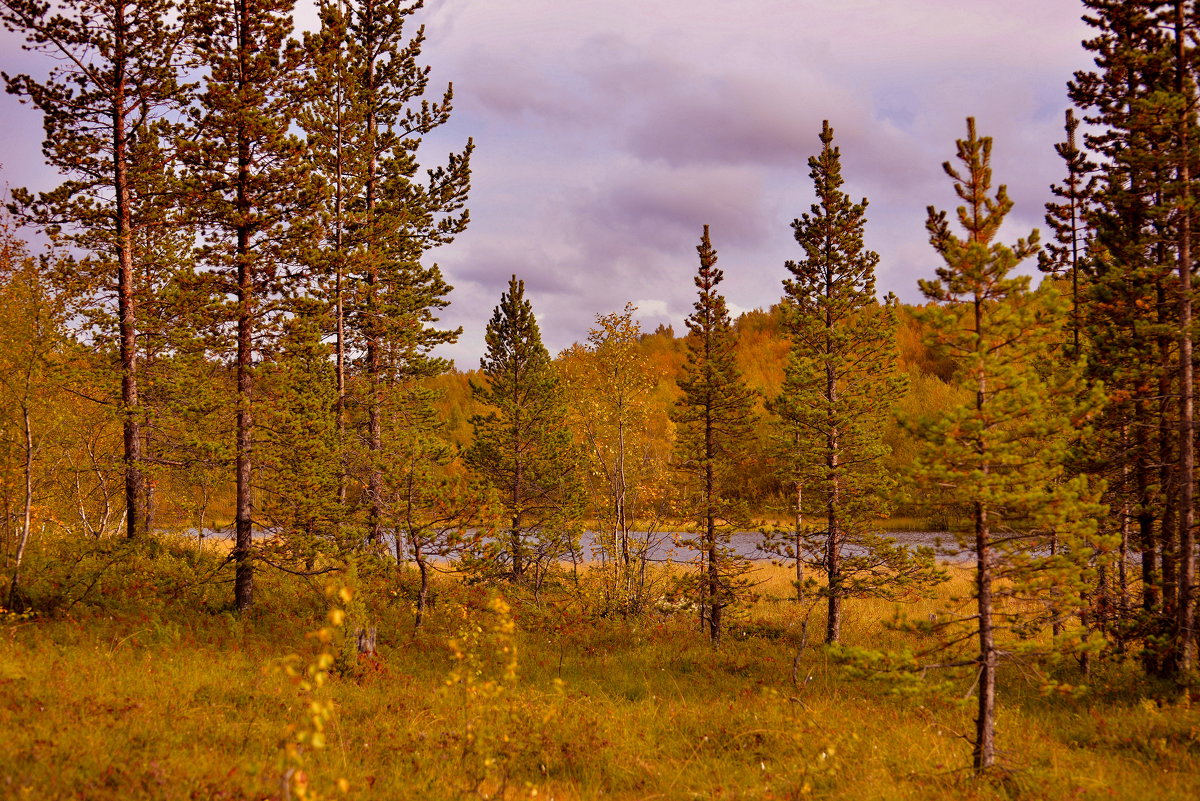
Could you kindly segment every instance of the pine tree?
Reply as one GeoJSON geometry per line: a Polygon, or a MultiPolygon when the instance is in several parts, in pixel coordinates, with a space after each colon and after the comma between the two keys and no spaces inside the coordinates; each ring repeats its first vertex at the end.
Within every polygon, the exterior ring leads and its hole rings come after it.
{"type": "Polygon", "coordinates": [[[972,402],[917,425],[924,449],[913,468],[913,481],[950,488],[954,502],[970,509],[974,528],[959,543],[975,555],[975,608],[958,617],[941,620],[934,628],[951,642],[962,642],[968,631],[977,643],[976,654],[963,662],[975,667],[978,699],[973,764],[978,772],[995,764],[996,667],[1001,653],[1030,647],[1032,635],[1079,603],[1095,547],[1096,516],[1102,511],[1083,477],[1065,479],[1062,465],[1078,424],[1095,400],[1094,393],[1081,404],[1077,368],[1053,357],[1062,349],[1063,306],[1051,290],[1030,292],[1028,276],[1011,277],[1014,266],[1037,251],[1037,232],[1010,247],[993,241],[1012,204],[1003,185],[991,192],[991,139],[977,137],[974,120],[968,118],[968,137],[957,142],[961,169],[944,164],[964,205],[956,212],[965,237],[954,235],[946,214],[930,207],[927,225],[931,243],[945,261],[934,280],[921,280],[922,293],[937,303],[924,313],[932,347],[955,362],[957,379],[974,394],[972,402]],[[1064,546],[1057,555],[1048,555],[1044,549],[1052,535],[1064,546]],[[1037,604],[1046,612],[1032,616],[1028,609],[1037,604]],[[1019,599],[1023,604],[1005,604],[1005,599],[1019,599]]]}
{"type": "MultiPolygon", "coordinates": [[[[363,128],[363,121],[356,117],[352,100],[355,90],[354,60],[349,53],[352,43],[348,36],[349,11],[344,2],[321,0],[317,6],[320,30],[305,35],[304,45],[311,68],[309,102],[301,109],[298,122],[307,134],[309,157],[329,185],[324,205],[325,240],[307,255],[322,279],[318,289],[332,308],[336,390],[335,417],[339,443],[345,443],[347,422],[347,343],[346,312],[353,248],[351,236],[354,218],[350,210],[350,201],[361,187],[361,166],[356,159],[356,132],[363,128]]],[[[337,488],[338,501],[345,502],[347,497],[346,471],[344,467],[337,488]]]]}
{"type": "Polygon", "coordinates": [[[1089,230],[1086,220],[1089,202],[1095,191],[1097,182],[1097,165],[1090,161],[1086,152],[1080,148],[1077,134],[1079,123],[1072,110],[1068,109],[1065,115],[1066,140],[1054,147],[1066,166],[1067,176],[1063,186],[1051,186],[1051,191],[1061,201],[1046,203],[1046,220],[1054,234],[1054,239],[1038,255],[1039,270],[1058,275],[1066,272],[1070,277],[1072,305],[1071,314],[1071,331],[1073,352],[1078,356],[1081,352],[1080,285],[1081,273],[1088,246],[1089,230]]]}
{"type": "Polygon", "coordinates": [[[825,570],[827,607],[826,643],[837,643],[841,629],[843,600],[849,595],[886,594],[889,573],[898,578],[918,575],[925,570],[935,579],[931,557],[924,553],[920,566],[912,563],[905,550],[869,531],[870,521],[885,516],[893,483],[881,463],[889,448],[883,443],[884,426],[907,385],[896,373],[895,319],[893,306],[876,301],[874,272],[879,257],[863,245],[867,200],[854,204],[842,190],[840,150],[833,145],[833,131],[825,121],[820,136],[822,151],[808,161],[817,199],[810,212],[792,223],[796,241],[804,248],[805,259],[785,265],[793,277],[784,282],[784,320],[791,343],[783,390],[773,406],[785,423],[784,443],[792,447],[789,459],[796,482],[805,486],[803,500],[825,520],[821,563],[825,570]],[[863,555],[847,559],[842,552],[849,543],[863,555]]]}
{"type": "Polygon", "coordinates": [[[302,564],[310,571],[320,554],[344,559],[352,544],[338,539],[343,510],[336,491],[341,471],[334,399],[329,347],[322,341],[326,321],[312,300],[293,308],[268,362],[262,367],[261,393],[260,480],[262,516],[270,523],[272,534],[269,545],[281,559],[302,564]]]}
{"type": "Polygon", "coordinates": [[[290,38],[292,0],[203,0],[188,8],[194,51],[205,73],[204,89],[193,109],[183,153],[189,212],[207,236],[202,253],[213,269],[217,293],[230,299],[219,327],[231,327],[236,374],[235,411],[236,542],[233,555],[236,566],[234,593],[237,609],[246,609],[252,602],[254,562],[252,552],[256,357],[282,308],[288,266],[294,264],[299,244],[309,236],[304,222],[319,192],[305,162],[304,143],[291,132],[304,87],[300,80],[301,50],[290,38]]]}
{"type": "Polygon", "coordinates": [[[525,298],[524,283],[513,276],[487,327],[485,337],[487,351],[480,363],[485,382],[471,384],[473,398],[490,411],[471,418],[475,438],[466,453],[466,462],[495,492],[504,517],[502,555],[514,580],[540,582],[549,564],[572,548],[582,497],[577,465],[578,457],[566,420],[566,401],[557,373],[545,347],[530,302],[525,298]]]}
{"type": "Polygon", "coordinates": [[[743,512],[730,500],[729,486],[742,457],[749,448],[753,422],[754,397],[737,368],[734,347],[734,335],[724,298],[717,290],[725,275],[716,267],[717,255],[710,242],[709,227],[705,225],[698,251],[700,265],[694,281],[699,293],[693,312],[688,318],[687,357],[682,375],[676,380],[683,394],[677,402],[672,416],[677,425],[676,455],[679,468],[690,480],[689,506],[699,525],[698,549],[703,555],[703,574],[699,577],[701,606],[707,616],[709,636],[715,646],[721,639],[723,610],[737,599],[749,564],[728,545],[733,532],[747,524],[743,512]]]}
{"type": "Polygon", "coordinates": [[[27,191],[15,191],[13,209],[92,254],[72,277],[77,292],[116,296],[116,325],[118,342],[127,535],[133,539],[147,532],[149,504],[143,453],[144,402],[141,396],[140,305],[147,302],[146,261],[138,243],[160,212],[156,183],[168,158],[157,148],[156,128],[161,128],[164,117],[181,109],[184,93],[176,78],[182,58],[172,0],[68,0],[55,6],[35,0],[5,0],[0,3],[0,17],[9,29],[26,35],[31,48],[49,54],[59,62],[47,81],[39,82],[27,75],[3,76],[10,92],[32,101],[44,114],[46,137],[43,149],[49,163],[67,177],[62,185],[36,198],[27,191]]]}
{"type": "Polygon", "coordinates": [[[326,293],[335,309],[335,353],[339,363],[339,408],[345,410],[350,389],[346,377],[348,350],[361,352],[359,401],[365,412],[365,487],[368,540],[377,541],[382,533],[382,469],[383,403],[391,385],[443,372],[449,364],[428,354],[437,345],[454,341],[460,331],[434,327],[450,289],[437,266],[422,263],[427,250],[450,242],[465,229],[470,217],[463,206],[469,189],[471,142],[420,181],[418,151],[424,137],[449,120],[453,96],[451,85],[435,103],[425,99],[430,69],[418,63],[425,38],[421,28],[409,39],[406,22],[423,4],[409,0],[357,0],[349,3],[321,2],[322,31],[308,42],[314,61],[311,98],[300,120],[311,142],[314,163],[331,188],[324,210],[328,220],[323,269],[326,293]]]}
{"type": "Polygon", "coordinates": [[[469,547],[478,538],[468,537],[468,528],[484,522],[481,494],[468,478],[454,446],[445,438],[445,422],[433,405],[440,393],[422,385],[407,385],[393,389],[385,399],[383,437],[383,497],[384,523],[394,534],[397,563],[403,566],[410,557],[417,567],[419,582],[416,595],[415,627],[421,628],[427,610],[433,559],[469,555],[469,547]]]}
{"type": "Polygon", "coordinates": [[[1142,638],[1145,669],[1157,673],[1171,673],[1190,659],[1194,584],[1193,497],[1194,450],[1191,341],[1192,218],[1191,173],[1196,138],[1194,106],[1195,14],[1182,3],[1085,0],[1096,36],[1083,44],[1096,55],[1096,70],[1077,73],[1068,90],[1095,129],[1084,137],[1102,167],[1086,220],[1094,230],[1084,302],[1084,319],[1093,353],[1088,370],[1105,384],[1113,400],[1092,450],[1102,455],[1094,468],[1108,476],[1119,517],[1112,526],[1127,532],[1131,516],[1136,524],[1135,546],[1141,553],[1142,608],[1139,618],[1122,622],[1121,644],[1129,633],[1142,638]]]}
{"type": "Polygon", "coordinates": [[[1192,188],[1192,163],[1196,157],[1194,143],[1200,138],[1196,120],[1195,51],[1188,43],[1196,34],[1196,12],[1182,0],[1173,0],[1174,66],[1173,94],[1164,105],[1171,123],[1172,167],[1173,184],[1169,187],[1168,200],[1175,208],[1171,216],[1178,281],[1175,293],[1177,297],[1179,414],[1179,511],[1178,515],[1179,569],[1174,642],[1170,660],[1172,670],[1188,673],[1193,665],[1193,648],[1196,642],[1194,585],[1196,572],[1194,487],[1195,481],[1195,424],[1193,342],[1193,273],[1195,265],[1192,249],[1192,234],[1195,205],[1192,188]]]}

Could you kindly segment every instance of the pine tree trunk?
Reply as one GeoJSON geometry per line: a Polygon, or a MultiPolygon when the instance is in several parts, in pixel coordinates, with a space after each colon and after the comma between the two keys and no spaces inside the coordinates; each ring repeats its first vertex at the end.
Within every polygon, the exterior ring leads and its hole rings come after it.
{"type": "Polygon", "coordinates": [[[252,535],[252,445],[253,431],[252,392],[253,388],[252,365],[252,338],[253,270],[248,261],[250,255],[243,250],[245,235],[239,231],[239,299],[237,357],[236,474],[236,538],[234,554],[236,566],[235,589],[235,604],[240,611],[248,608],[252,602],[253,566],[251,559],[252,535]]]}
{"type": "Polygon", "coordinates": [[[618,406],[618,414],[621,418],[618,422],[618,450],[615,469],[615,520],[620,539],[620,548],[623,570],[628,574],[631,566],[631,559],[628,522],[626,516],[625,438],[624,411],[623,406],[618,406]]]}
{"type": "Polygon", "coordinates": [[[113,62],[115,67],[112,123],[116,237],[118,264],[118,329],[120,345],[125,496],[127,537],[132,539],[142,536],[147,531],[145,483],[141,469],[142,459],[139,411],[136,306],[134,287],[135,278],[128,154],[128,116],[124,68],[127,56],[125,42],[126,25],[124,2],[115,5],[113,62]]]}
{"type": "Polygon", "coordinates": [[[520,581],[523,575],[525,567],[522,557],[522,551],[520,537],[520,516],[514,514],[510,522],[509,542],[512,565],[512,574],[514,581],[520,581]]]}
{"type": "MultiPolygon", "coordinates": [[[[1129,594],[1128,559],[1132,513],[1128,498],[1128,464],[1122,464],[1122,506],[1121,510],[1119,555],[1117,581],[1118,585],[1117,612],[1118,620],[1124,622],[1128,620],[1130,611],[1129,594]]],[[[1119,626],[1117,641],[1118,653],[1125,653],[1125,639],[1124,626],[1119,626]]],[[[1127,441],[1127,433],[1123,430],[1123,439],[1127,441]]]]}
{"type": "Polygon", "coordinates": [[[719,644],[721,633],[721,614],[723,605],[721,595],[720,568],[716,527],[716,512],[715,505],[716,495],[715,476],[713,462],[715,455],[714,427],[712,417],[711,399],[706,410],[705,427],[705,506],[706,524],[705,541],[708,552],[707,596],[709,603],[709,635],[714,648],[719,644]]]}
{"type": "MultiPolygon", "coordinates": [[[[1051,605],[1052,627],[1052,636],[1057,639],[1062,633],[1065,628],[1060,606],[1056,601],[1051,605]]],[[[1049,549],[1050,556],[1055,557],[1059,551],[1059,546],[1057,532],[1052,532],[1050,536],[1049,549]]],[[[1057,597],[1060,593],[1056,590],[1051,593],[1052,597],[1057,597]]]]}
{"type": "MultiPolygon", "coordinates": [[[[1177,624],[1177,664],[1180,671],[1190,671],[1192,664],[1194,610],[1192,596],[1195,568],[1193,525],[1195,512],[1193,504],[1195,463],[1194,444],[1194,391],[1193,387],[1191,209],[1189,126],[1193,99],[1189,96],[1180,125],[1180,140],[1179,181],[1184,193],[1179,231],[1179,319],[1180,341],[1179,365],[1180,375],[1180,415],[1179,536],[1180,570],[1178,581],[1177,624]]],[[[1188,90],[1186,78],[1187,67],[1183,0],[1175,0],[1176,88],[1181,97],[1188,90]]]]}
{"type": "MultiPolygon", "coordinates": [[[[838,506],[838,482],[835,476],[831,482],[827,516],[828,533],[827,546],[828,611],[827,618],[826,644],[835,644],[839,642],[843,602],[841,582],[841,534],[837,512],[838,506]]],[[[831,456],[831,468],[837,468],[837,457],[835,451],[831,456]]]]}
{"type": "MultiPolygon", "coordinates": [[[[975,543],[977,558],[977,601],[979,656],[978,701],[973,761],[975,772],[987,771],[994,763],[995,757],[994,735],[995,731],[995,685],[996,655],[992,617],[993,611],[991,550],[988,509],[982,502],[976,501],[974,505],[975,543]]],[[[974,304],[976,346],[980,351],[984,348],[983,332],[983,302],[977,293],[974,304]]],[[[976,411],[982,416],[986,406],[988,386],[982,374],[977,381],[976,411]]],[[[988,481],[990,466],[987,461],[986,445],[980,440],[977,453],[983,458],[982,470],[984,483],[988,481]]]]}
{"type": "Polygon", "coordinates": [[[1151,500],[1151,467],[1146,457],[1149,447],[1149,438],[1147,432],[1148,421],[1144,401],[1140,399],[1135,404],[1134,436],[1137,455],[1134,468],[1135,472],[1136,502],[1138,530],[1138,546],[1141,560],[1142,608],[1148,615],[1158,608],[1158,574],[1156,541],[1153,530],[1154,516],[1151,500]]]}
{"type": "MultiPolygon", "coordinates": [[[[343,185],[344,175],[341,109],[340,97],[337,107],[335,158],[336,160],[334,198],[335,318],[335,358],[336,392],[335,408],[337,440],[339,450],[345,441],[346,419],[346,351],[345,340],[344,275],[345,270],[343,221],[344,210],[343,185]]],[[[344,455],[340,460],[338,479],[337,497],[339,504],[344,504],[348,496],[347,473],[344,455]]]]}
{"type": "MultiPolygon", "coordinates": [[[[236,380],[237,386],[236,441],[236,535],[234,557],[236,565],[234,594],[236,608],[243,611],[251,605],[253,592],[252,531],[253,353],[255,273],[248,223],[238,222],[236,248],[238,284],[236,380]]],[[[243,124],[238,132],[238,172],[236,178],[236,201],[240,220],[249,219],[250,202],[248,195],[252,160],[248,132],[243,124]]],[[[238,0],[238,45],[240,65],[239,82],[248,83],[246,59],[250,56],[251,48],[247,0],[238,0]]]]}
{"type": "Polygon", "coordinates": [[[420,582],[418,593],[415,621],[415,628],[420,629],[422,626],[427,605],[429,585],[428,565],[419,544],[414,541],[414,559],[418,567],[420,582]]]}
{"type": "MultiPolygon", "coordinates": [[[[513,579],[519,582],[523,576],[524,570],[521,537],[521,515],[519,510],[521,506],[522,480],[521,458],[519,445],[518,420],[514,419],[512,438],[513,462],[514,466],[511,499],[512,506],[510,536],[510,543],[513,579]]],[[[514,381],[514,392],[519,387],[514,381]]]]}
{"type": "Polygon", "coordinates": [[[795,552],[794,566],[797,602],[801,603],[805,600],[804,585],[804,567],[802,559],[803,533],[802,484],[798,479],[795,483],[796,497],[795,538],[794,542],[795,552]]]}
{"type": "MultiPolygon", "coordinates": [[[[1159,490],[1161,494],[1162,516],[1159,523],[1158,551],[1160,566],[1159,606],[1156,611],[1162,624],[1171,627],[1175,626],[1175,607],[1177,599],[1178,563],[1179,462],[1177,447],[1179,440],[1179,425],[1173,415],[1172,400],[1179,395],[1173,388],[1170,366],[1174,341],[1165,332],[1158,340],[1161,367],[1158,391],[1160,399],[1158,420],[1159,454],[1159,490]]],[[[1159,298],[1160,319],[1164,332],[1174,323],[1167,311],[1169,294],[1160,281],[1159,298]]]]}
{"type": "Polygon", "coordinates": [[[973,765],[976,772],[982,772],[992,767],[995,761],[995,683],[996,657],[992,616],[993,612],[990,534],[988,526],[987,509],[983,504],[976,502],[974,511],[976,536],[977,570],[977,595],[979,662],[977,719],[973,758],[973,765]]]}
{"type": "MultiPolygon", "coordinates": [[[[832,363],[827,363],[825,393],[829,411],[827,450],[827,465],[829,473],[829,493],[827,503],[827,551],[826,558],[828,599],[826,644],[835,644],[839,641],[843,603],[841,558],[842,534],[840,527],[840,478],[839,474],[841,450],[840,433],[834,417],[839,398],[836,377],[832,363]]],[[[826,359],[832,359],[834,348],[832,338],[834,323],[830,311],[826,311],[826,359]]],[[[827,298],[832,299],[833,285],[829,280],[826,285],[827,298]]]]}

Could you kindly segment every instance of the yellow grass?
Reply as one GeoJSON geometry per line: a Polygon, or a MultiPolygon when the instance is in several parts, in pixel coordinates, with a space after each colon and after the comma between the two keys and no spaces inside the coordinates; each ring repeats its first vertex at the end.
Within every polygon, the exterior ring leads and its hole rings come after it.
{"type": "MultiPolygon", "coordinates": [[[[332,797],[375,799],[532,798],[574,799],[809,798],[850,799],[1192,799],[1200,782],[1200,714],[1173,690],[1148,686],[1130,664],[1100,664],[1090,695],[1047,697],[1014,669],[1002,675],[999,727],[1005,770],[984,780],[969,775],[971,704],[944,698],[893,694],[893,685],[852,677],[817,643],[824,624],[818,609],[810,614],[810,641],[792,673],[806,607],[793,601],[787,570],[764,568],[759,600],[735,618],[720,651],[711,650],[691,613],[603,618],[590,615],[587,592],[571,587],[548,593],[540,607],[511,590],[519,678],[504,682],[501,623],[486,603],[499,589],[439,580],[426,630],[413,632],[409,576],[364,575],[360,592],[379,631],[380,659],[315,691],[336,705],[326,747],[302,755],[313,787],[332,797]],[[477,667],[473,683],[446,683],[462,671],[464,652],[477,667]]],[[[211,560],[184,567],[177,552],[135,557],[100,597],[55,616],[5,622],[0,629],[0,798],[253,799],[282,797],[280,745],[305,718],[308,695],[278,667],[289,653],[309,661],[320,646],[304,634],[320,626],[326,603],[315,582],[263,572],[255,611],[241,617],[220,610],[229,585],[199,584],[171,598],[166,584],[142,584],[151,571],[176,570],[175,588],[204,573],[211,560]]],[[[846,641],[872,647],[918,646],[925,635],[890,631],[893,604],[854,600],[847,605],[846,641]]],[[[917,620],[941,608],[944,596],[905,608],[917,620]]],[[[968,591],[967,575],[959,571],[941,596],[968,591]]]]}

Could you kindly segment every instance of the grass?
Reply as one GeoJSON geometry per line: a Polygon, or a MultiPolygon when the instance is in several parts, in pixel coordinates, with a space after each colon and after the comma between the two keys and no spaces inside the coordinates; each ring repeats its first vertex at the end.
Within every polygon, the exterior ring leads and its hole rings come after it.
{"type": "MultiPolygon", "coordinates": [[[[229,585],[201,582],[216,563],[176,546],[133,552],[83,600],[30,620],[10,618],[0,628],[0,797],[48,799],[281,799],[282,745],[305,720],[313,697],[334,701],[326,747],[302,755],[311,786],[328,796],[368,799],[538,798],[571,799],[1191,799],[1200,785],[1200,713],[1172,689],[1148,684],[1131,664],[1107,662],[1099,666],[1087,696],[1047,696],[1013,670],[1002,676],[998,740],[1006,769],[982,780],[969,775],[971,705],[932,696],[894,694],[889,685],[855,678],[814,644],[802,651],[793,685],[793,660],[800,641],[798,604],[781,600],[791,593],[786,571],[767,568],[761,598],[736,621],[718,652],[710,649],[691,613],[624,618],[594,616],[585,590],[548,595],[540,607],[510,591],[519,677],[505,680],[505,618],[487,605],[498,589],[442,579],[424,631],[414,632],[406,588],[388,574],[363,576],[361,595],[379,632],[379,658],[309,693],[281,668],[290,653],[310,662],[322,647],[305,633],[321,627],[326,604],[318,582],[262,571],[255,610],[239,617],[223,609],[229,585]]],[[[892,605],[861,601],[848,604],[847,641],[875,646],[903,645],[913,636],[885,629],[892,605]]],[[[936,598],[909,610],[917,619],[938,607],[936,598]]],[[[29,590],[50,597],[55,590],[48,581],[29,590]]]]}

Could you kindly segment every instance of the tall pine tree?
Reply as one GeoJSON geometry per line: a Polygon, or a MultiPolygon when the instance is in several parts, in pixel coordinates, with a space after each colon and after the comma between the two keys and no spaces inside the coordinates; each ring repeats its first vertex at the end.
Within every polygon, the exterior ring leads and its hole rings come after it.
{"type": "Polygon", "coordinates": [[[566,424],[566,403],[556,370],[544,345],[530,302],[525,298],[524,283],[513,276],[487,327],[485,337],[487,350],[480,364],[485,381],[472,384],[472,396],[489,411],[471,418],[475,439],[466,454],[467,464],[494,490],[504,518],[502,558],[514,580],[539,580],[549,564],[572,548],[574,527],[582,504],[577,452],[566,424]]]}
{"type": "Polygon", "coordinates": [[[996,670],[1000,655],[1036,645],[1030,636],[1079,605],[1089,574],[1099,507],[1084,478],[1065,478],[1063,464],[1076,429],[1096,399],[1080,404],[1079,372],[1070,360],[1061,359],[1064,307],[1051,290],[1030,292],[1028,276],[1010,276],[1014,266],[1037,251],[1037,232],[1011,247],[993,241],[1012,204],[1003,186],[991,193],[991,138],[977,136],[974,119],[968,119],[968,137],[958,141],[959,168],[943,165],[964,205],[956,211],[964,236],[955,235],[946,214],[930,207],[927,227],[932,245],[945,262],[934,280],[921,280],[922,293],[937,303],[924,313],[934,351],[954,361],[957,379],[973,396],[971,402],[917,424],[923,450],[913,467],[913,481],[948,488],[954,502],[971,510],[972,530],[960,536],[960,544],[975,556],[974,608],[939,620],[934,629],[952,644],[975,640],[975,651],[961,662],[974,668],[978,702],[973,757],[974,768],[981,772],[995,765],[996,670]],[[1058,554],[1047,553],[1051,537],[1064,546],[1058,554]]]}
{"type": "Polygon", "coordinates": [[[183,154],[189,211],[205,233],[203,254],[211,268],[217,293],[229,301],[216,325],[230,336],[236,373],[235,414],[236,543],[233,554],[236,565],[234,592],[237,609],[245,609],[252,603],[253,579],[252,529],[254,522],[255,375],[258,354],[285,309],[284,292],[298,290],[287,270],[295,264],[299,243],[308,238],[305,223],[319,191],[306,164],[304,143],[291,130],[303,97],[302,52],[291,38],[293,0],[202,0],[188,8],[194,51],[204,75],[204,88],[192,113],[183,154]]]}
{"type": "Polygon", "coordinates": [[[898,567],[902,575],[910,570],[904,551],[870,531],[871,521],[885,515],[893,482],[883,469],[885,425],[906,384],[896,373],[895,317],[893,307],[876,300],[874,271],[879,258],[863,242],[867,202],[853,203],[843,190],[839,149],[833,145],[833,131],[826,120],[820,134],[821,152],[808,160],[817,202],[791,226],[806,258],[785,265],[793,277],[785,281],[784,318],[791,345],[782,392],[773,406],[785,422],[784,441],[793,447],[788,459],[798,482],[806,486],[803,498],[812,514],[825,518],[821,562],[825,572],[827,606],[826,643],[836,643],[841,633],[843,601],[849,594],[870,594],[885,587],[888,574],[898,567]],[[847,559],[843,552],[849,543],[863,555],[847,559]]]}
{"type": "Polygon", "coordinates": [[[1192,222],[1194,215],[1191,181],[1197,136],[1194,93],[1196,11],[1183,2],[1084,0],[1095,35],[1083,45],[1096,55],[1096,70],[1078,72],[1069,87],[1071,98],[1095,127],[1083,138],[1101,166],[1086,220],[1094,231],[1090,258],[1084,261],[1090,279],[1084,297],[1084,320],[1093,352],[1088,369],[1104,382],[1113,400],[1092,450],[1102,455],[1095,468],[1110,478],[1121,530],[1136,522],[1133,544],[1141,553],[1141,614],[1120,628],[1141,638],[1143,663],[1150,672],[1170,674],[1191,660],[1194,605],[1194,425],[1192,360],[1192,222]]]}
{"type": "Polygon", "coordinates": [[[448,363],[428,353],[439,344],[455,341],[459,331],[436,328],[437,312],[446,306],[450,289],[436,264],[423,263],[428,250],[450,242],[465,229],[470,217],[464,207],[469,187],[471,142],[421,179],[418,151],[425,136],[448,121],[452,107],[452,85],[436,101],[425,100],[430,70],[419,62],[425,34],[420,27],[411,37],[408,22],[423,3],[410,0],[358,0],[319,3],[322,30],[308,41],[314,64],[309,102],[300,119],[311,143],[313,163],[330,188],[324,208],[328,232],[320,267],[327,297],[332,299],[340,417],[344,426],[349,394],[347,352],[359,352],[357,402],[365,417],[363,476],[368,541],[377,541],[383,530],[383,406],[392,386],[445,371],[448,363]]]}
{"type": "Polygon", "coordinates": [[[141,394],[140,305],[148,301],[146,279],[150,264],[139,249],[139,240],[161,215],[161,200],[157,189],[167,157],[159,148],[155,128],[182,107],[184,94],[176,78],[183,56],[173,0],[69,0],[55,6],[35,0],[0,1],[0,17],[8,28],[26,36],[30,47],[53,56],[58,62],[48,80],[40,82],[27,75],[3,76],[9,91],[32,101],[44,114],[46,137],[43,150],[48,162],[67,178],[56,189],[36,197],[25,191],[14,192],[14,208],[90,254],[73,275],[76,292],[98,294],[104,304],[115,294],[115,326],[118,343],[127,535],[136,538],[147,531],[149,505],[143,453],[143,401],[141,394]]]}
{"type": "Polygon", "coordinates": [[[720,641],[723,610],[737,599],[748,564],[728,544],[733,531],[747,522],[730,497],[729,486],[741,459],[751,446],[754,396],[739,372],[736,361],[734,333],[723,295],[716,289],[725,276],[716,266],[717,254],[710,241],[709,228],[706,224],[697,250],[700,264],[694,281],[699,293],[693,312],[687,319],[687,360],[677,384],[682,392],[672,416],[677,425],[676,455],[678,467],[688,478],[687,510],[696,518],[701,533],[696,544],[703,555],[700,601],[707,618],[710,639],[715,646],[720,641]]]}

